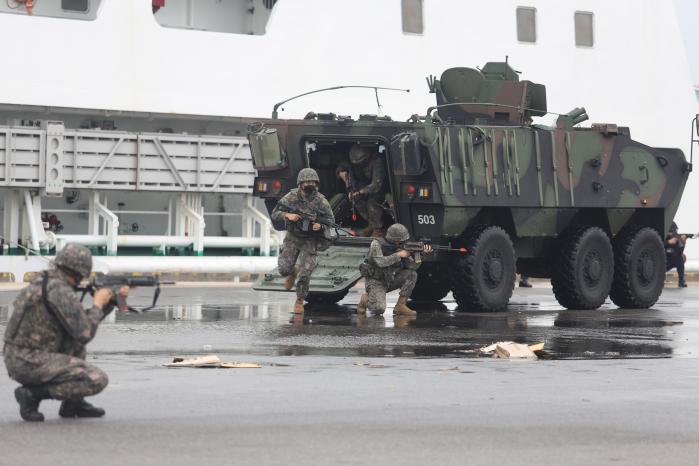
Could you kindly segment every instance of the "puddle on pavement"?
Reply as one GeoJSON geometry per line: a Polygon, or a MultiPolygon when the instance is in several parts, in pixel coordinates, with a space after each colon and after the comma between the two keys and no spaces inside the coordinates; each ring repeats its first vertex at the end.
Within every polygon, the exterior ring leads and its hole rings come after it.
{"type": "MultiPolygon", "coordinates": [[[[115,334],[111,337],[115,342],[139,336],[139,341],[151,335],[160,337],[158,351],[201,350],[201,346],[186,346],[193,340],[214,340],[217,351],[272,355],[329,355],[358,357],[479,357],[478,349],[494,342],[510,340],[529,344],[544,342],[546,352],[556,359],[660,358],[691,354],[687,335],[679,335],[675,330],[686,326],[666,309],[626,310],[608,307],[595,311],[563,311],[549,303],[514,303],[503,313],[471,313],[458,311],[454,302],[430,303],[413,303],[419,314],[415,317],[394,317],[390,314],[391,302],[385,316],[357,316],[354,306],[309,306],[303,316],[290,314],[291,303],[286,300],[268,303],[232,304],[188,304],[162,305],[144,314],[118,314],[115,322],[108,324],[115,334]]],[[[4,330],[10,312],[7,305],[0,307],[0,331],[4,330]]]]}

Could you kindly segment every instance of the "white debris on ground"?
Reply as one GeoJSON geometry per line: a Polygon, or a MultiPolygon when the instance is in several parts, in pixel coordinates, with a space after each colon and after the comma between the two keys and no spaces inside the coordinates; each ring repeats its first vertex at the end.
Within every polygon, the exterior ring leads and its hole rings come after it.
{"type": "Polygon", "coordinates": [[[493,357],[507,359],[538,359],[536,352],[538,351],[542,351],[544,347],[544,343],[539,343],[531,345],[522,344],[509,341],[505,341],[501,342],[497,342],[481,348],[480,351],[482,355],[492,355],[493,357]]]}
{"type": "Polygon", "coordinates": [[[206,356],[184,357],[185,356],[174,357],[172,362],[163,364],[162,367],[175,368],[183,367],[196,368],[261,368],[262,366],[257,363],[233,362],[227,362],[221,361],[219,357],[215,355],[204,355],[206,356]]]}

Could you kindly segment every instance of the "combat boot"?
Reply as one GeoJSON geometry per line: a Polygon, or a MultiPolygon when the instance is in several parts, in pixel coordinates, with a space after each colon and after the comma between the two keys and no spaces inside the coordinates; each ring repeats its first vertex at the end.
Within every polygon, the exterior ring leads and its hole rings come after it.
{"type": "Polygon", "coordinates": [[[371,225],[369,225],[367,226],[358,232],[358,235],[362,237],[367,237],[371,236],[374,229],[371,225]]]}
{"type": "Polygon", "coordinates": [[[683,279],[681,280],[679,280],[678,285],[679,288],[683,288],[688,286],[685,280],[683,279]]]}
{"type": "Polygon", "coordinates": [[[297,314],[303,314],[304,312],[304,299],[301,297],[297,297],[297,298],[294,305],[294,313],[297,314]]]}
{"type": "Polygon", "coordinates": [[[299,270],[297,266],[294,266],[294,267],[290,275],[288,275],[285,279],[284,286],[286,290],[291,290],[294,286],[299,270]]]}
{"type": "Polygon", "coordinates": [[[366,314],[369,297],[367,293],[363,293],[358,304],[357,305],[357,314],[366,314]]]}
{"type": "Polygon", "coordinates": [[[94,406],[82,399],[78,400],[66,400],[62,402],[59,411],[59,416],[65,418],[93,418],[105,416],[105,410],[94,406]]]}
{"type": "Polygon", "coordinates": [[[407,306],[407,297],[403,296],[400,296],[398,301],[394,308],[393,314],[395,315],[414,316],[418,313],[407,306]]]}
{"type": "Polygon", "coordinates": [[[44,421],[44,416],[38,409],[41,400],[50,398],[48,390],[45,386],[36,386],[32,387],[26,386],[22,386],[15,389],[15,398],[20,406],[20,415],[23,420],[30,422],[40,422],[44,421]]]}

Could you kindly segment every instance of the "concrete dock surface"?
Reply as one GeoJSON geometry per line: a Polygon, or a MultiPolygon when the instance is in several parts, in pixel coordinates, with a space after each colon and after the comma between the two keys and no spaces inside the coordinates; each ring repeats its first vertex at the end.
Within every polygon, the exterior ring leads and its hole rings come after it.
{"type": "MultiPolygon", "coordinates": [[[[57,416],[58,402],[51,400],[41,403],[47,422],[31,425],[20,420],[12,393],[16,384],[0,372],[0,464],[76,464],[89,458],[102,464],[240,465],[373,464],[420,465],[431,464],[695,464],[699,454],[699,331],[699,289],[667,289],[652,310],[620,310],[609,303],[597,311],[566,311],[557,304],[549,288],[517,289],[507,312],[486,314],[458,310],[449,297],[441,304],[421,305],[416,319],[356,316],[357,289],[336,307],[308,308],[302,319],[292,316],[293,295],[286,293],[258,293],[246,288],[172,288],[164,289],[158,308],[142,315],[126,314],[102,325],[90,348],[89,360],[109,373],[110,386],[90,401],[108,410],[105,419],[64,421],[57,416]],[[479,347],[502,339],[526,343],[544,342],[548,360],[505,360],[479,356],[479,347]],[[170,369],[160,366],[176,355],[217,354],[223,361],[258,362],[260,369],[170,369]]],[[[0,292],[0,331],[4,331],[15,291],[0,292]]],[[[151,298],[149,289],[135,290],[130,303],[145,307],[151,298]]],[[[397,296],[390,294],[389,310],[397,296]]]]}

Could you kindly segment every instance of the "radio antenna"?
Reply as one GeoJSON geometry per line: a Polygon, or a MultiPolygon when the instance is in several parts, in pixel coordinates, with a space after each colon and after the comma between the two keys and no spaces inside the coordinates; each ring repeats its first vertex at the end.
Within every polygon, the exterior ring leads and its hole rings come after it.
{"type": "Polygon", "coordinates": [[[295,99],[312,94],[328,91],[350,88],[354,88],[373,89],[375,93],[379,112],[383,111],[378,96],[378,90],[396,91],[409,93],[410,89],[391,88],[387,87],[358,85],[341,85],[310,91],[294,96],[275,104],[273,108],[272,117],[274,119],[278,119],[278,109],[284,104],[295,99]]]}

